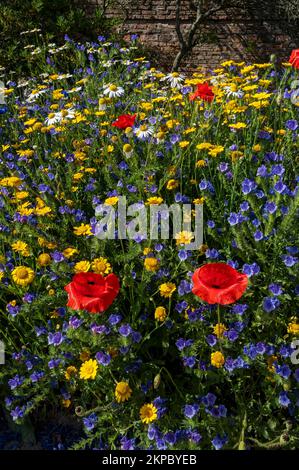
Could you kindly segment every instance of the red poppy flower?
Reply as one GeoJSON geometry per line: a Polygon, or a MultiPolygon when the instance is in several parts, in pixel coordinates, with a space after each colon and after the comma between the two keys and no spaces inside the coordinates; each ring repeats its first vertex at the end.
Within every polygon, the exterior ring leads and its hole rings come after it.
{"type": "Polygon", "coordinates": [[[299,69],[299,49],[297,49],[292,51],[289,61],[291,64],[295,69],[299,69]]]}
{"type": "Polygon", "coordinates": [[[215,95],[214,94],[211,87],[210,87],[208,83],[203,83],[205,84],[198,84],[197,87],[196,92],[191,95],[190,96],[190,101],[192,101],[199,97],[200,98],[206,101],[211,102],[213,101],[215,95]]]}
{"type": "Polygon", "coordinates": [[[224,305],[233,303],[239,299],[243,294],[247,287],[248,281],[247,275],[240,273],[230,266],[223,263],[211,263],[203,266],[196,270],[192,276],[193,286],[192,292],[203,300],[210,304],[219,304],[224,305]]]}
{"type": "Polygon", "coordinates": [[[120,129],[125,129],[128,127],[132,127],[134,124],[136,118],[136,114],[132,115],[128,114],[122,114],[124,115],[120,115],[111,125],[120,129]]]}
{"type": "Polygon", "coordinates": [[[111,305],[118,293],[120,288],[118,277],[112,273],[105,277],[99,274],[82,272],[74,275],[72,282],[63,288],[68,292],[68,301],[67,306],[75,310],[86,310],[91,313],[99,313],[104,311],[111,305]]]}

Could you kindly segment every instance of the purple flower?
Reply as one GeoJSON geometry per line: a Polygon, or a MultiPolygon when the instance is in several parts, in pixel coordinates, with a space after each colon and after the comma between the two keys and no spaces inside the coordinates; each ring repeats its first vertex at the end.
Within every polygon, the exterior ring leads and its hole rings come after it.
{"type": "Polygon", "coordinates": [[[98,419],[96,414],[94,413],[93,413],[87,417],[83,418],[83,423],[87,431],[91,431],[95,426],[95,423],[96,425],[98,419]]]}
{"type": "Polygon", "coordinates": [[[25,409],[26,409],[24,405],[23,407],[17,406],[15,409],[10,412],[11,418],[12,416],[13,421],[15,421],[23,417],[24,415],[25,409]]]}
{"type": "Polygon", "coordinates": [[[154,425],[150,424],[148,428],[148,438],[149,440],[153,440],[157,438],[161,434],[158,428],[154,425]]]}
{"type": "Polygon", "coordinates": [[[186,340],[182,338],[178,339],[175,343],[180,352],[181,351],[185,348],[188,347],[189,347],[193,344],[193,340],[189,339],[190,340],[186,340]]]}
{"type": "Polygon", "coordinates": [[[195,404],[191,405],[185,405],[184,410],[184,414],[186,418],[191,419],[195,416],[199,409],[199,405],[198,404],[195,404]]]}
{"type": "Polygon", "coordinates": [[[260,268],[258,264],[256,263],[251,264],[253,265],[245,264],[243,266],[243,270],[242,268],[243,273],[250,277],[259,273],[260,272],[260,268]]]}
{"type": "Polygon", "coordinates": [[[102,325],[98,325],[95,323],[93,323],[90,327],[91,330],[93,334],[104,334],[108,335],[110,332],[109,328],[106,327],[108,326],[102,325]]]}
{"type": "Polygon", "coordinates": [[[187,356],[183,357],[183,362],[185,367],[188,367],[193,368],[196,362],[196,358],[193,356],[185,357],[187,356]]]}
{"type": "Polygon", "coordinates": [[[290,255],[284,255],[281,257],[284,263],[287,267],[291,267],[295,265],[298,261],[298,258],[290,255]]]}
{"type": "Polygon", "coordinates": [[[217,343],[217,339],[215,335],[210,334],[210,336],[209,334],[206,338],[206,342],[207,340],[208,345],[212,347],[213,346],[217,343]]]}
{"type": "Polygon", "coordinates": [[[42,326],[43,327],[37,327],[36,325],[35,329],[37,337],[38,337],[47,333],[47,329],[46,328],[42,326]]]}
{"type": "Polygon", "coordinates": [[[178,256],[180,260],[181,261],[185,261],[188,257],[188,252],[185,250],[181,250],[178,252],[178,256]]]}
{"type": "Polygon", "coordinates": [[[28,293],[30,292],[26,293],[23,297],[23,301],[26,303],[32,303],[35,298],[36,298],[36,294],[32,293],[28,293]]]}
{"type": "Polygon", "coordinates": [[[219,257],[219,253],[216,249],[212,248],[213,249],[207,249],[205,253],[207,259],[208,258],[213,259],[217,259],[219,257]]]}
{"type": "Polygon", "coordinates": [[[281,181],[279,181],[274,185],[274,189],[277,193],[281,194],[284,193],[287,188],[287,187],[283,182],[283,181],[279,180],[281,181]]]}
{"type": "Polygon", "coordinates": [[[242,183],[242,191],[245,195],[249,194],[257,188],[256,182],[247,178],[245,178],[242,183]]]}
{"type": "Polygon", "coordinates": [[[293,131],[297,130],[297,129],[299,126],[297,120],[289,120],[287,121],[286,122],[286,128],[289,130],[293,131]]]}
{"type": "Polygon", "coordinates": [[[113,326],[117,324],[122,320],[122,316],[119,314],[111,314],[108,319],[108,323],[109,322],[111,326],[113,326]]]}
{"type": "Polygon", "coordinates": [[[227,332],[226,333],[226,337],[230,340],[228,341],[235,342],[238,337],[238,333],[233,329],[232,329],[227,332]]]}
{"type": "Polygon", "coordinates": [[[38,382],[45,374],[43,371],[38,371],[34,372],[34,373],[30,375],[30,380],[34,383],[38,382]]]}
{"type": "Polygon", "coordinates": [[[261,241],[264,237],[263,233],[259,230],[258,230],[254,233],[254,237],[255,241],[261,241]]]}
{"type": "Polygon", "coordinates": [[[100,351],[101,352],[97,352],[95,356],[100,365],[108,366],[111,361],[111,356],[107,353],[100,351]]]}
{"type": "Polygon", "coordinates": [[[232,313],[240,315],[242,315],[244,314],[248,307],[248,305],[246,304],[235,304],[232,308],[232,313]]]}
{"type": "Polygon", "coordinates": [[[217,399],[216,395],[213,395],[215,394],[209,392],[206,396],[202,397],[201,401],[204,406],[213,406],[215,403],[217,399]]]}
{"type": "Polygon", "coordinates": [[[233,212],[234,213],[230,213],[230,215],[227,220],[228,220],[229,224],[232,226],[237,225],[239,222],[239,218],[238,214],[233,212]]]}
{"type": "Polygon", "coordinates": [[[80,327],[83,322],[83,320],[78,318],[79,317],[73,316],[72,316],[69,321],[69,326],[74,329],[76,329],[80,327]]]}
{"type": "Polygon", "coordinates": [[[159,396],[153,400],[153,405],[157,408],[158,412],[157,415],[159,420],[162,416],[164,416],[167,411],[166,402],[167,404],[167,399],[163,398],[162,398],[159,396]]]}
{"type": "Polygon", "coordinates": [[[133,342],[136,343],[140,343],[140,342],[142,338],[142,336],[140,332],[136,331],[132,331],[131,336],[133,342]]]}
{"type": "Polygon", "coordinates": [[[49,333],[48,338],[48,344],[50,345],[59,346],[64,340],[65,339],[60,331],[53,333],[49,333]]]}
{"type": "Polygon", "coordinates": [[[174,432],[170,431],[168,432],[164,435],[164,437],[165,441],[170,445],[174,445],[176,442],[176,436],[174,432]]]}
{"type": "Polygon", "coordinates": [[[277,207],[274,201],[267,201],[264,207],[265,211],[268,213],[272,214],[276,212],[277,208],[277,207]]]}
{"type": "Polygon", "coordinates": [[[199,444],[202,438],[201,434],[195,429],[191,430],[188,433],[188,439],[189,439],[195,443],[195,444],[199,444]]]}
{"type": "Polygon", "coordinates": [[[9,380],[8,379],[8,384],[11,390],[13,390],[19,386],[21,386],[23,383],[25,379],[25,378],[17,374],[16,376],[9,380]]]}
{"type": "Polygon", "coordinates": [[[285,365],[280,366],[278,365],[275,367],[276,373],[285,379],[287,379],[289,378],[291,374],[291,370],[290,370],[289,366],[285,365]]]}
{"type": "Polygon", "coordinates": [[[279,284],[271,283],[273,284],[270,284],[268,288],[271,293],[276,296],[278,296],[282,294],[283,292],[283,290],[279,284]]]}
{"type": "Polygon", "coordinates": [[[182,280],[179,285],[178,290],[179,295],[182,296],[191,292],[192,288],[192,284],[189,282],[185,280],[182,280]]]}
{"type": "Polygon", "coordinates": [[[216,437],[213,438],[211,442],[212,442],[213,447],[217,450],[219,450],[228,442],[228,438],[225,434],[222,438],[218,433],[216,436],[216,437]]]}
{"type": "Polygon", "coordinates": [[[132,332],[132,329],[130,325],[128,324],[122,324],[119,329],[118,332],[119,330],[120,335],[124,337],[128,337],[132,332]]]}
{"type": "Polygon", "coordinates": [[[48,363],[48,365],[49,369],[53,369],[57,367],[58,367],[61,362],[61,359],[57,358],[59,359],[51,359],[48,363]]]}
{"type": "Polygon", "coordinates": [[[280,306],[280,301],[275,297],[266,297],[263,302],[263,308],[265,312],[269,313],[274,310],[280,306]]]}
{"type": "Polygon", "coordinates": [[[240,205],[240,209],[243,213],[244,212],[248,211],[250,207],[248,202],[246,201],[245,201],[241,203],[240,205]]]}
{"type": "Polygon", "coordinates": [[[279,395],[279,404],[284,407],[288,407],[289,406],[291,402],[286,391],[281,391],[279,395]]]}
{"type": "Polygon", "coordinates": [[[136,447],[136,440],[137,439],[133,438],[130,439],[125,436],[120,440],[121,446],[121,450],[134,450],[136,447]]]}
{"type": "Polygon", "coordinates": [[[268,175],[267,167],[265,165],[261,165],[257,170],[257,171],[256,175],[260,177],[267,177],[268,175]]]}

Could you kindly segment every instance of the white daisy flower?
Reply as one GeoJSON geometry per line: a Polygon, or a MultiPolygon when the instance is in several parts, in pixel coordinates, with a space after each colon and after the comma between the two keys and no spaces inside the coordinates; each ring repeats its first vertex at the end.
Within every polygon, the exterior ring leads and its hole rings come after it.
{"type": "Polygon", "coordinates": [[[139,138],[142,139],[146,138],[154,134],[154,128],[145,124],[142,124],[142,125],[134,130],[135,135],[139,138]]]}
{"type": "Polygon", "coordinates": [[[177,73],[179,72],[174,72],[168,74],[160,80],[162,81],[166,81],[170,84],[171,88],[180,88],[182,83],[185,79],[185,76],[182,74],[177,73]]]}
{"type": "Polygon", "coordinates": [[[122,87],[112,84],[108,84],[104,90],[103,93],[109,97],[110,98],[119,97],[123,95],[124,94],[124,90],[122,87]]]}
{"type": "Polygon", "coordinates": [[[54,124],[59,123],[62,121],[63,117],[61,112],[60,111],[55,113],[50,113],[46,119],[45,120],[45,124],[48,126],[50,126],[54,124]]]}
{"type": "Polygon", "coordinates": [[[238,90],[236,86],[237,85],[231,84],[233,85],[224,86],[224,88],[223,88],[229,98],[231,95],[232,97],[241,99],[244,95],[244,93],[242,90],[238,90]]]}
{"type": "Polygon", "coordinates": [[[224,80],[227,79],[226,75],[222,74],[223,75],[214,76],[210,78],[210,81],[213,86],[216,86],[224,80]]]}
{"type": "Polygon", "coordinates": [[[33,102],[43,94],[49,91],[47,90],[49,89],[44,89],[36,91],[30,93],[30,94],[26,100],[26,102],[31,103],[33,102]]]}

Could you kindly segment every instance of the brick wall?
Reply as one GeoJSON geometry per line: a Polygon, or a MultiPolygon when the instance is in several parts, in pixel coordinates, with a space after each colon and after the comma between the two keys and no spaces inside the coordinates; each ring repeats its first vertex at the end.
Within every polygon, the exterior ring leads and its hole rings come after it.
{"type": "MultiPolygon", "coordinates": [[[[290,50],[299,46],[299,40],[296,28],[292,26],[275,11],[275,0],[268,1],[268,8],[259,9],[257,0],[248,0],[246,11],[239,8],[219,12],[205,23],[204,30],[209,38],[209,42],[195,47],[191,56],[182,65],[183,69],[193,69],[199,66],[206,68],[217,67],[222,60],[228,59],[263,62],[268,61],[271,54],[275,54],[282,60],[286,60],[289,56],[290,50]]],[[[178,43],[175,28],[175,0],[127,0],[122,2],[122,7],[115,5],[107,11],[107,16],[121,18],[125,21],[120,28],[125,37],[136,33],[143,44],[156,55],[161,65],[166,67],[170,66],[178,50],[178,43]]],[[[182,0],[182,7],[183,31],[189,26],[193,14],[188,0],[182,0]]],[[[88,9],[91,14],[96,6],[101,6],[103,0],[79,0],[88,9]]]]}

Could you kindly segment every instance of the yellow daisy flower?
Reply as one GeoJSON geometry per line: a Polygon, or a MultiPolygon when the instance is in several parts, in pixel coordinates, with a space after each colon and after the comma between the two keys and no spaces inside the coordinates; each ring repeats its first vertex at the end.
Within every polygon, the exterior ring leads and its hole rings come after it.
{"type": "Polygon", "coordinates": [[[221,368],[224,365],[225,361],[223,354],[219,351],[217,351],[211,354],[211,364],[217,368],[221,368]]]}
{"type": "Polygon", "coordinates": [[[71,366],[67,367],[67,368],[65,372],[65,376],[66,380],[68,380],[69,381],[72,377],[73,376],[77,374],[77,372],[78,372],[76,367],[74,366],[71,366]]]}
{"type": "Polygon", "coordinates": [[[98,274],[101,274],[103,277],[104,275],[105,274],[109,274],[112,270],[111,265],[106,258],[101,257],[99,258],[95,258],[92,262],[91,266],[93,271],[98,274]]]}
{"type": "Polygon", "coordinates": [[[156,307],[154,315],[156,320],[160,322],[164,322],[167,316],[167,312],[165,308],[162,306],[156,307]]]}
{"type": "Polygon", "coordinates": [[[159,260],[155,258],[151,257],[147,257],[146,259],[145,257],[144,264],[145,270],[151,272],[156,272],[159,267],[159,260]]]}
{"type": "Polygon", "coordinates": [[[80,236],[80,235],[84,235],[87,236],[92,235],[91,228],[92,227],[88,224],[83,224],[83,222],[80,226],[76,227],[74,227],[74,234],[80,236]]]}
{"type": "Polygon", "coordinates": [[[31,268],[24,266],[17,266],[12,272],[12,277],[14,282],[18,285],[25,287],[32,283],[33,280],[35,276],[34,272],[31,268]]]}
{"type": "Polygon", "coordinates": [[[148,424],[156,420],[157,418],[157,414],[158,410],[157,409],[154,405],[150,403],[151,404],[144,404],[140,409],[140,417],[142,422],[146,424],[148,424]]]}
{"type": "Polygon", "coordinates": [[[168,282],[160,285],[159,289],[160,293],[161,296],[167,298],[171,297],[171,296],[176,289],[176,285],[174,283],[168,282]]]}
{"type": "Polygon", "coordinates": [[[50,264],[51,262],[51,257],[50,255],[46,253],[43,253],[39,255],[37,259],[37,264],[40,266],[46,266],[50,264]]]}
{"type": "Polygon", "coordinates": [[[120,403],[128,400],[130,397],[132,393],[132,391],[128,383],[123,381],[119,382],[118,382],[115,389],[115,397],[117,402],[120,403]]]}
{"type": "Polygon", "coordinates": [[[86,361],[81,365],[80,372],[80,378],[85,380],[92,379],[94,380],[96,376],[98,368],[98,364],[96,360],[91,359],[87,361],[86,361]]]}
{"type": "Polygon", "coordinates": [[[74,265],[74,269],[75,273],[86,272],[88,272],[90,268],[90,262],[86,260],[81,260],[83,261],[78,262],[74,265]]]}

